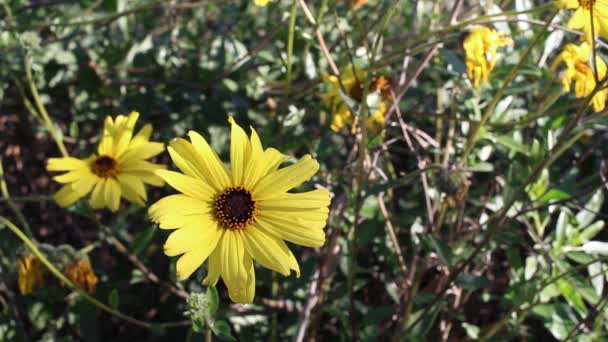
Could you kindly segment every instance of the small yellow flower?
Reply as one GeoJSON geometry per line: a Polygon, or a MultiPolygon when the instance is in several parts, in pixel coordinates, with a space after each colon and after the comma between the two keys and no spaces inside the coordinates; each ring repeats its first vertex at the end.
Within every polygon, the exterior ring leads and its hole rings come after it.
{"type": "Polygon", "coordinates": [[[569,28],[583,31],[585,35],[585,39],[588,43],[592,43],[595,37],[594,36],[600,35],[603,37],[608,38],[608,0],[556,0],[555,3],[557,7],[565,9],[574,9],[575,11],[568,23],[569,28]]]}
{"type": "Polygon", "coordinates": [[[508,45],[513,45],[513,41],[494,30],[486,27],[476,27],[465,39],[463,45],[465,53],[467,72],[468,77],[473,83],[475,87],[479,89],[482,81],[487,83],[490,73],[494,68],[496,61],[496,52],[498,47],[502,47],[508,45]]]}
{"type": "Polygon", "coordinates": [[[75,285],[91,294],[94,294],[98,280],[90,263],[87,259],[79,259],[74,262],[66,267],[63,272],[66,277],[72,281],[75,285]]]}
{"type": "Polygon", "coordinates": [[[46,269],[44,265],[40,261],[37,257],[29,255],[31,256],[25,256],[18,259],[19,268],[18,269],[18,286],[21,294],[26,295],[30,294],[33,290],[34,286],[44,286],[44,276],[46,269]]]}
{"type": "MultiPolygon", "coordinates": [[[[333,131],[337,132],[347,125],[350,125],[353,133],[355,128],[353,116],[350,109],[343,99],[342,91],[338,77],[325,75],[323,80],[329,84],[328,91],[321,97],[324,104],[330,108],[332,112],[332,122],[330,127],[333,131]]],[[[392,86],[390,78],[381,76],[373,79],[370,84],[369,93],[379,92],[380,100],[377,106],[369,108],[370,114],[368,121],[368,129],[375,134],[379,132],[385,125],[385,120],[384,116],[392,99],[390,92],[392,86]]],[[[346,95],[356,103],[361,103],[363,94],[364,85],[368,75],[367,71],[355,66],[350,65],[343,70],[340,76],[346,95]]]]}
{"type": "Polygon", "coordinates": [[[263,7],[267,6],[268,3],[272,1],[273,0],[254,0],[254,4],[257,6],[263,7]]]}
{"type": "MultiPolygon", "coordinates": [[[[552,65],[552,70],[556,70],[561,63],[565,64],[565,69],[562,73],[561,80],[564,91],[570,91],[571,83],[574,82],[574,89],[576,98],[584,98],[590,95],[596,87],[595,75],[593,70],[592,47],[589,43],[584,42],[579,45],[568,43],[554,61],[552,65]]],[[[591,101],[595,112],[599,112],[604,110],[608,93],[608,89],[604,89],[597,92],[591,101]]],[[[596,56],[595,63],[597,70],[598,79],[601,80],[606,76],[607,66],[605,62],[598,56],[596,56]]]]}
{"type": "Polygon", "coordinates": [[[273,148],[263,148],[256,131],[252,128],[250,137],[230,118],[231,127],[230,170],[225,166],[203,137],[193,131],[189,132],[190,141],[178,138],[172,141],[168,150],[175,164],[183,173],[161,170],[155,172],[180,193],[163,198],[149,208],[149,216],[163,229],[178,229],[168,237],[163,250],[167,256],[183,255],[178,259],[176,266],[179,278],[185,280],[209,257],[208,274],[202,283],[214,287],[221,275],[232,301],[242,303],[252,303],[255,291],[255,277],[253,259],[263,266],[287,276],[294,270],[299,277],[299,264],[283,240],[305,246],[316,247],[323,245],[325,238],[324,228],[327,220],[330,199],[328,190],[319,189],[302,193],[287,192],[313,176],[319,170],[319,164],[307,154],[293,165],[283,168],[278,167],[289,158],[273,148]]]}
{"type": "Polygon", "coordinates": [[[62,207],[66,207],[72,204],[92,191],[90,202],[93,208],[97,209],[107,207],[113,211],[118,210],[121,196],[138,205],[144,206],[147,198],[144,183],[156,186],[161,186],[165,183],[153,172],[158,169],[165,169],[164,165],[151,163],[145,160],[161,153],[164,149],[164,144],[148,141],[153,130],[150,124],[145,125],[138,133],[133,136],[134,129],[139,113],[133,111],[129,116],[119,115],[113,120],[109,115],[105,120],[103,135],[98,147],[98,153],[84,159],[79,159],[70,157],[58,158],[49,158],[47,165],[47,171],[66,171],[67,173],[52,178],[57,182],[66,184],[54,196],[55,201],[62,207]]]}

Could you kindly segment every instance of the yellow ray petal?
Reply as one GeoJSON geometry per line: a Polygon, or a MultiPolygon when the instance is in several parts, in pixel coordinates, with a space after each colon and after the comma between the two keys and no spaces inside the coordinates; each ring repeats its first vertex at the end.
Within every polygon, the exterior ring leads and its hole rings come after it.
{"type": "Polygon", "coordinates": [[[165,197],[153,204],[148,211],[150,218],[155,222],[159,223],[161,229],[173,229],[178,228],[193,220],[197,220],[199,216],[204,215],[211,212],[211,205],[207,202],[185,195],[180,194],[165,197]]]}
{"type": "Polygon", "coordinates": [[[87,160],[83,160],[71,157],[65,157],[61,158],[49,158],[47,162],[47,167],[45,168],[49,171],[69,171],[82,169],[84,168],[88,168],[88,164],[87,160]]]}
{"type": "Polygon", "coordinates": [[[117,179],[120,184],[121,190],[122,195],[130,201],[144,207],[147,199],[145,188],[143,182],[138,178],[134,176],[127,174],[118,174],[117,179]]]}
{"type": "Polygon", "coordinates": [[[277,170],[281,164],[290,158],[289,156],[283,154],[277,150],[273,148],[267,148],[264,152],[264,158],[265,160],[264,165],[260,171],[260,176],[264,176],[268,174],[277,170]]]}
{"type": "Polygon", "coordinates": [[[310,228],[310,222],[302,219],[294,221],[284,220],[273,218],[258,218],[254,224],[259,229],[265,233],[279,239],[286,240],[299,245],[310,247],[319,247],[323,245],[325,241],[325,234],[323,230],[319,228],[310,228]]]}
{"type": "Polygon", "coordinates": [[[82,196],[83,196],[89,193],[93,187],[100,179],[99,177],[91,173],[90,173],[77,180],[71,184],[71,188],[82,196]]]}
{"type": "Polygon", "coordinates": [[[54,195],[54,199],[60,207],[68,207],[79,199],[84,196],[73,190],[70,185],[65,185],[54,195]]]}
{"type": "Polygon", "coordinates": [[[245,231],[239,232],[243,239],[246,250],[253,258],[256,261],[265,267],[273,270],[286,276],[288,276],[290,272],[290,253],[289,249],[282,241],[264,233],[253,226],[247,228],[245,231]]]}
{"type": "Polygon", "coordinates": [[[243,183],[244,187],[249,188],[253,188],[256,183],[265,175],[264,170],[267,165],[264,155],[264,151],[261,142],[257,133],[253,127],[251,127],[251,136],[249,146],[250,146],[249,161],[245,169],[243,183]]]}
{"type": "Polygon", "coordinates": [[[203,284],[209,286],[214,286],[216,285],[221,273],[221,265],[220,263],[221,259],[220,252],[220,248],[216,247],[216,248],[210,255],[208,259],[208,271],[207,276],[203,279],[203,284]]]}
{"type": "Polygon", "coordinates": [[[246,251],[241,236],[236,232],[229,230],[225,230],[221,242],[221,246],[220,254],[221,258],[220,265],[222,278],[228,289],[230,299],[235,302],[240,303],[251,303],[253,300],[253,296],[255,289],[255,276],[253,270],[253,264],[250,256],[246,251]]]}
{"type": "Polygon", "coordinates": [[[129,159],[147,159],[156,156],[164,151],[164,144],[156,142],[144,142],[135,147],[131,148],[131,144],[129,147],[118,159],[119,163],[121,163],[129,159]]]}
{"type": "Polygon", "coordinates": [[[112,178],[107,178],[105,187],[104,196],[105,204],[110,210],[114,212],[118,210],[120,202],[121,194],[121,189],[120,185],[116,179],[112,178]]]}
{"type": "Polygon", "coordinates": [[[191,197],[197,198],[203,201],[210,201],[214,198],[215,192],[209,185],[198,179],[176,172],[164,170],[157,170],[155,173],[166,181],[173,188],[191,197]]]}
{"type": "MultiPolygon", "coordinates": [[[[216,247],[221,236],[222,230],[218,229],[216,224],[214,228],[210,227],[209,231],[210,233],[204,243],[199,245],[183,254],[178,260],[176,266],[177,274],[180,279],[183,280],[187,279],[207,258],[216,247]]],[[[171,235],[175,234],[179,232],[178,230],[171,235]]]]}
{"type": "Polygon", "coordinates": [[[190,143],[183,139],[178,138],[173,140],[168,148],[171,157],[176,166],[185,174],[189,176],[203,180],[205,180],[204,170],[196,166],[196,161],[197,157],[190,143]]]}
{"type": "Polygon", "coordinates": [[[218,224],[208,215],[201,215],[198,220],[189,222],[189,223],[170,234],[164,245],[164,253],[169,256],[174,256],[182,254],[192,250],[204,248],[219,237],[214,236],[220,234],[222,230],[218,228],[218,224]]]}
{"type": "Polygon", "coordinates": [[[87,166],[86,168],[82,168],[67,172],[67,173],[53,177],[53,180],[59,183],[71,183],[83,178],[94,176],[94,175],[87,166]]]}
{"type": "Polygon", "coordinates": [[[229,120],[231,124],[231,139],[230,152],[233,186],[239,186],[243,185],[244,175],[248,164],[250,151],[250,142],[244,130],[236,123],[231,116],[229,120]]]}
{"type": "Polygon", "coordinates": [[[278,170],[269,174],[257,183],[253,191],[253,195],[256,200],[261,200],[284,193],[288,190],[300,185],[300,184],[309,179],[318,171],[319,165],[317,161],[312,159],[310,155],[305,155],[295,164],[278,170]]]}
{"type": "Polygon", "coordinates": [[[325,189],[319,189],[301,193],[286,193],[264,200],[259,201],[256,205],[262,210],[267,209],[281,211],[291,211],[295,210],[320,208],[329,206],[331,201],[329,191],[325,189]]]}
{"type": "Polygon", "coordinates": [[[149,124],[144,125],[133,138],[130,145],[132,147],[138,146],[138,145],[149,141],[149,139],[152,133],[153,128],[151,124],[147,123],[149,124]]]}
{"type": "Polygon", "coordinates": [[[204,138],[194,131],[190,131],[188,134],[192,142],[192,144],[197,154],[201,159],[201,166],[205,171],[206,178],[211,186],[217,190],[220,191],[230,186],[232,182],[227,170],[225,166],[214,151],[213,151],[204,138]]]}
{"type": "Polygon", "coordinates": [[[105,190],[106,178],[101,178],[99,182],[97,182],[95,186],[91,195],[90,202],[92,208],[96,209],[100,209],[104,207],[105,205],[104,196],[105,190]]]}

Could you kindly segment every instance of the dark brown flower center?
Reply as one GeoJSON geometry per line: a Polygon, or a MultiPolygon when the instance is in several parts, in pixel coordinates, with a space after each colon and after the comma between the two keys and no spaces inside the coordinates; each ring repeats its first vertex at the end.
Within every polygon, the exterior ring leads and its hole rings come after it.
{"type": "Polygon", "coordinates": [[[92,172],[100,177],[115,177],[118,173],[118,165],[117,161],[113,158],[109,156],[105,155],[101,155],[96,158],[92,166],[92,172]]]}
{"type": "Polygon", "coordinates": [[[253,221],[256,208],[255,201],[253,200],[250,192],[241,187],[233,187],[227,189],[217,197],[214,204],[215,216],[222,227],[226,229],[237,230],[245,228],[247,224],[251,223],[253,221]]]}

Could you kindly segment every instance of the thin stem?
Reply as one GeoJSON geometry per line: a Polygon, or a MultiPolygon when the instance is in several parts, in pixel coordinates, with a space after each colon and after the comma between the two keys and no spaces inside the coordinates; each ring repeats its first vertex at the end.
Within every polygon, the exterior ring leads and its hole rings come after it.
{"type": "Polygon", "coordinates": [[[69,156],[61,138],[61,135],[57,127],[53,123],[41,100],[38,90],[35,84],[32,76],[31,67],[31,63],[30,59],[26,57],[26,61],[25,65],[26,73],[27,80],[29,84],[30,90],[39,113],[47,129],[51,135],[61,153],[65,157],[69,156]]]}
{"type": "Polygon", "coordinates": [[[7,227],[20,239],[21,239],[28,248],[49,270],[52,274],[71,289],[76,291],[92,304],[104,311],[135,325],[149,329],[153,327],[153,325],[149,323],[136,319],[112,308],[101,302],[76,285],[52,264],[45,255],[41,252],[33,241],[29,238],[15,225],[4,217],[0,216],[0,223],[7,227]]]}
{"type": "Polygon", "coordinates": [[[0,192],[2,193],[2,197],[6,202],[9,207],[14,213],[21,225],[23,226],[26,233],[29,237],[33,236],[32,230],[25,217],[19,208],[14,202],[11,198],[8,189],[4,175],[4,171],[3,166],[2,159],[0,156],[0,192]]]}

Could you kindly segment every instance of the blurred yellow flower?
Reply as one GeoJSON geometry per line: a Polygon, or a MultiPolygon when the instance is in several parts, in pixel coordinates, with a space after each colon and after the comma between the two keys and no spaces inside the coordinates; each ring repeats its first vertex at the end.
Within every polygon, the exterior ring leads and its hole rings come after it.
{"type": "Polygon", "coordinates": [[[47,171],[66,171],[66,173],[52,178],[57,182],[66,184],[54,196],[55,201],[62,207],[69,206],[92,191],[90,202],[93,208],[97,209],[107,207],[113,211],[118,210],[121,196],[138,205],[144,206],[147,198],[144,183],[156,186],[162,186],[165,182],[154,174],[154,170],[167,168],[163,165],[151,163],[145,160],[161,153],[164,149],[164,144],[148,141],[153,130],[150,124],[145,125],[138,133],[133,136],[134,129],[139,113],[133,111],[129,116],[119,115],[113,120],[109,115],[105,119],[103,135],[98,147],[98,152],[85,159],[79,159],[70,157],[56,158],[49,158],[47,165],[47,171]]]}
{"type": "Polygon", "coordinates": [[[258,6],[264,7],[267,6],[268,3],[272,1],[273,0],[254,0],[254,4],[258,6]]]}
{"type": "Polygon", "coordinates": [[[91,294],[94,294],[98,280],[90,263],[87,259],[79,259],[74,262],[66,267],[63,272],[66,277],[72,281],[75,285],[91,294]]]}
{"type": "Polygon", "coordinates": [[[177,273],[180,279],[185,280],[209,257],[208,273],[203,283],[214,287],[221,275],[232,301],[242,303],[252,303],[255,291],[255,276],[252,258],[262,265],[286,276],[293,270],[299,275],[299,264],[283,240],[305,246],[316,247],[323,245],[325,238],[324,228],[327,220],[330,198],[327,190],[319,189],[302,193],[287,193],[291,189],[298,186],[313,176],[319,170],[319,164],[307,154],[293,165],[279,169],[280,165],[289,158],[273,148],[264,149],[256,132],[252,127],[250,137],[230,118],[231,127],[230,170],[225,166],[203,137],[193,131],[189,132],[190,141],[178,138],[172,141],[168,150],[175,164],[183,173],[161,170],[155,172],[180,193],[163,198],[149,208],[149,216],[164,229],[178,229],[168,237],[164,247],[165,254],[169,256],[183,255],[177,261],[177,273]]]}
{"type": "Polygon", "coordinates": [[[494,68],[496,61],[496,51],[498,47],[502,47],[508,45],[514,45],[511,39],[499,34],[496,30],[485,27],[476,27],[465,39],[463,45],[465,53],[467,72],[468,77],[473,83],[475,87],[479,89],[482,81],[487,83],[490,73],[494,68]]]}
{"type": "Polygon", "coordinates": [[[594,33],[603,37],[608,38],[608,0],[556,0],[555,3],[557,7],[565,9],[574,9],[575,11],[568,23],[569,28],[583,31],[585,35],[585,39],[588,43],[592,43],[594,39],[594,33]]]}
{"type": "Polygon", "coordinates": [[[44,285],[44,274],[46,271],[45,267],[40,261],[37,257],[31,255],[27,256],[21,257],[18,260],[19,267],[18,270],[18,286],[21,294],[26,295],[30,294],[33,290],[34,286],[40,286],[44,285]]]}
{"type": "MultiPolygon", "coordinates": [[[[593,69],[592,47],[588,42],[584,42],[579,45],[568,43],[554,61],[552,65],[552,70],[556,70],[561,63],[565,64],[565,69],[560,76],[564,91],[570,91],[571,83],[574,82],[574,89],[576,98],[584,98],[590,95],[596,87],[595,75],[593,69]]],[[[602,89],[595,94],[591,102],[595,111],[598,112],[604,110],[608,93],[608,89],[602,89]]],[[[597,68],[597,76],[600,81],[606,76],[607,66],[605,62],[597,55],[594,63],[597,68]]]]}
{"type": "MultiPolygon", "coordinates": [[[[354,133],[356,127],[354,118],[348,105],[344,100],[339,78],[332,75],[324,75],[324,80],[329,86],[327,91],[322,96],[322,100],[327,107],[331,108],[332,114],[332,122],[330,127],[333,131],[337,132],[347,125],[351,125],[351,132],[354,133]]],[[[377,134],[385,125],[385,114],[392,100],[390,93],[392,85],[392,79],[381,76],[373,79],[370,84],[369,94],[378,93],[379,99],[376,106],[370,106],[369,111],[370,115],[368,119],[368,128],[372,133],[377,134]]],[[[363,94],[363,88],[369,73],[356,66],[350,65],[341,72],[340,78],[346,95],[354,102],[361,103],[363,94]]]]}

